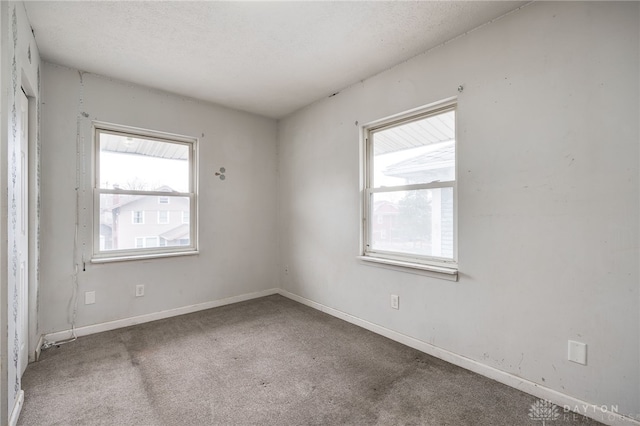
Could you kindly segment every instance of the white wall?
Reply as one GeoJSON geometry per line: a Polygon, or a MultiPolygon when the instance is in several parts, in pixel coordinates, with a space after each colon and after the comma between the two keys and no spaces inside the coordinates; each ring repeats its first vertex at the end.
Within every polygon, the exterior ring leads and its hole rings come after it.
{"type": "Polygon", "coordinates": [[[75,221],[77,140],[84,149],[81,162],[90,174],[91,121],[96,120],[191,136],[200,138],[199,201],[200,255],[102,264],[90,264],[90,215],[91,189],[81,184],[81,211],[79,245],[86,261],[86,271],[79,272],[78,327],[158,312],[250,293],[277,287],[276,199],[274,195],[276,184],[276,121],[89,74],[45,63],[43,69],[43,148],[42,301],[39,314],[42,334],[70,329],[69,301],[73,293],[73,256],[75,221]],[[85,291],[96,291],[96,304],[84,305],[85,291]],[[135,284],[145,284],[145,297],[135,298],[135,284]],[[226,180],[222,181],[213,175],[221,166],[226,168],[226,180]]]}
{"type": "Polygon", "coordinates": [[[589,403],[618,407],[620,413],[640,419],[639,240],[639,3],[537,2],[283,119],[278,127],[281,286],[289,292],[436,346],[589,403]],[[362,124],[453,96],[458,96],[459,283],[370,266],[358,262],[360,219],[359,128],[362,124]],[[567,361],[567,339],[588,343],[588,366],[567,361]],[[399,294],[401,310],[390,310],[389,294],[399,294]]]}
{"type": "MultiPolygon", "coordinates": [[[[29,178],[30,204],[29,222],[30,230],[29,306],[34,314],[29,319],[32,332],[37,326],[35,308],[38,298],[38,284],[39,242],[36,231],[40,222],[40,211],[38,203],[39,183],[40,140],[38,131],[40,116],[39,104],[40,86],[40,59],[36,43],[22,2],[2,2],[0,9],[1,48],[0,147],[0,269],[2,273],[0,280],[0,328],[3,332],[0,341],[1,360],[0,397],[0,424],[5,424],[11,419],[16,420],[21,407],[21,379],[18,367],[18,349],[22,341],[19,331],[21,321],[18,315],[21,309],[18,290],[20,269],[18,252],[24,249],[20,244],[17,215],[21,213],[18,204],[20,197],[17,176],[21,176],[19,116],[20,110],[19,95],[23,89],[29,98],[29,161],[30,174],[29,178]]],[[[33,339],[27,345],[34,345],[33,339]]]]}

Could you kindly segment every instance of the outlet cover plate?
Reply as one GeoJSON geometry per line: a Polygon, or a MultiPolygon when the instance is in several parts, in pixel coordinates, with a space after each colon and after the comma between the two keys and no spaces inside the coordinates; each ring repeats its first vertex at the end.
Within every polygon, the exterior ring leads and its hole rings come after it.
{"type": "Polygon", "coordinates": [[[89,291],[85,292],[85,304],[87,305],[91,304],[95,304],[95,299],[96,301],[95,295],[95,291],[89,291]]]}
{"type": "Polygon", "coordinates": [[[586,365],[587,361],[587,344],[570,340],[568,342],[568,360],[582,365],[586,365]]]}
{"type": "Polygon", "coordinates": [[[391,307],[394,309],[399,309],[399,296],[397,295],[391,295],[391,307]]]}

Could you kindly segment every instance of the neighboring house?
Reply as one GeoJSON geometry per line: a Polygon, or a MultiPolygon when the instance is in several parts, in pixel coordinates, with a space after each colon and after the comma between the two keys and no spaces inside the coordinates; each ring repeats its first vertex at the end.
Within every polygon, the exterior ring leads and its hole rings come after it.
{"type": "Polygon", "coordinates": [[[388,201],[379,201],[374,204],[373,215],[373,221],[371,228],[374,240],[381,242],[387,241],[394,238],[398,227],[398,221],[399,209],[397,205],[388,201]]]}
{"type": "MultiPolygon", "coordinates": [[[[112,195],[109,203],[104,203],[100,215],[100,246],[101,250],[163,247],[170,246],[185,246],[190,244],[189,207],[189,198],[183,197],[112,195]]],[[[171,188],[165,186],[157,189],[157,191],[172,192],[171,188]]]]}

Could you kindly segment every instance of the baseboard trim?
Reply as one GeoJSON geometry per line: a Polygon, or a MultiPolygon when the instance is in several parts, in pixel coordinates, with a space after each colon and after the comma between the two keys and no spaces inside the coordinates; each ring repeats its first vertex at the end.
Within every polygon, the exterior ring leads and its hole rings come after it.
{"type": "Polygon", "coordinates": [[[640,421],[609,411],[602,407],[589,403],[538,384],[455,353],[451,352],[428,343],[389,329],[327,306],[284,290],[280,289],[279,294],[290,299],[358,326],[443,360],[539,398],[547,400],[560,407],[570,406],[579,414],[611,426],[640,426],[640,421]]]}
{"type": "MultiPolygon", "coordinates": [[[[270,289],[212,301],[203,303],[186,306],[148,314],[132,317],[91,325],[75,328],[75,333],[77,337],[103,332],[167,318],[186,314],[231,304],[267,296],[277,294],[279,294],[279,289],[274,288],[270,289]]],[[[38,349],[38,353],[44,342],[55,342],[70,338],[72,334],[72,330],[65,330],[44,335],[44,341],[40,342],[38,349]]]]}
{"type": "MultiPolygon", "coordinates": [[[[438,358],[539,398],[547,400],[560,407],[570,406],[579,414],[611,426],[640,426],[640,421],[620,414],[609,411],[602,407],[581,400],[471,359],[373,323],[282,289],[273,288],[266,290],[198,304],[97,324],[75,328],[78,337],[130,326],[213,308],[276,294],[280,295],[368,330],[438,358]]],[[[43,343],[63,340],[71,337],[71,329],[41,336],[36,352],[36,359],[39,359],[40,351],[43,343]]],[[[24,392],[20,390],[20,394],[12,412],[9,425],[16,426],[24,400],[24,392]]]]}
{"type": "Polygon", "coordinates": [[[24,400],[24,390],[20,390],[11,413],[9,420],[9,426],[16,426],[23,406],[24,400]]]}

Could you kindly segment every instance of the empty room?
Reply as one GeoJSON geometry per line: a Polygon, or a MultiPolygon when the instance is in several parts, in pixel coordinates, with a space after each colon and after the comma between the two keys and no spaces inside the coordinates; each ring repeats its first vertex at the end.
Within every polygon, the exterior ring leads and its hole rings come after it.
{"type": "Polygon", "coordinates": [[[552,425],[640,425],[640,2],[447,1],[219,1],[1,1],[0,10],[0,425],[552,425]]]}

